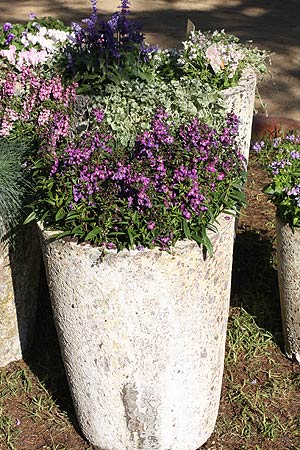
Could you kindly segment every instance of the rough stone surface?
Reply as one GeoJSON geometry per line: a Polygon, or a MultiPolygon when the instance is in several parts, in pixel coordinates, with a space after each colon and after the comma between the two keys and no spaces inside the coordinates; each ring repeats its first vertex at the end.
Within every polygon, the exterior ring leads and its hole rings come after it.
{"type": "Polygon", "coordinates": [[[239,83],[239,85],[233,88],[226,89],[224,92],[224,96],[226,104],[226,110],[229,112],[234,112],[238,117],[240,121],[239,130],[240,150],[247,160],[248,162],[252,126],[254,102],[255,98],[256,76],[254,72],[248,71],[243,76],[239,83]]]}
{"type": "Polygon", "coordinates": [[[38,289],[41,257],[40,246],[36,229],[33,225],[25,227],[20,237],[18,235],[14,249],[9,246],[0,246],[0,367],[4,366],[11,362],[22,358],[29,349],[33,335],[37,302],[38,289]]]}
{"type": "Polygon", "coordinates": [[[295,360],[300,364],[300,230],[296,229],[294,234],[290,226],[277,219],[276,227],[277,229],[277,243],[278,275],[283,326],[285,345],[285,349],[287,356],[295,360]]]}
{"type": "Polygon", "coordinates": [[[157,250],[110,252],[102,258],[100,250],[96,247],[61,240],[48,242],[52,232],[42,231],[42,244],[54,316],[68,380],[80,426],[87,439],[102,450],[195,450],[206,441],[213,431],[218,411],[224,361],[225,341],[230,294],[234,228],[234,218],[220,216],[219,232],[211,235],[215,254],[211,259],[192,241],[178,241],[171,254],[157,250]]]}

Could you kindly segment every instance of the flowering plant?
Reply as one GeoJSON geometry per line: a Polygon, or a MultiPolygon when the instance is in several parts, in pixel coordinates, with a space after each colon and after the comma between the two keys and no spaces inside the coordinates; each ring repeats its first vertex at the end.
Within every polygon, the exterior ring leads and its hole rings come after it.
{"type": "Polygon", "coordinates": [[[26,24],[18,24],[5,23],[0,31],[0,55],[2,58],[2,65],[6,62],[20,70],[23,66],[36,66],[44,64],[58,52],[59,52],[71,37],[71,29],[63,24],[60,20],[49,17],[39,19],[32,15],[31,18],[26,24]]]}
{"type": "Polygon", "coordinates": [[[265,61],[268,55],[266,51],[257,49],[246,44],[242,44],[236,36],[230,35],[221,30],[212,32],[192,31],[188,39],[184,41],[182,50],[161,50],[151,55],[155,62],[157,75],[162,78],[186,78],[191,79],[195,78],[200,78],[203,82],[215,87],[221,89],[237,85],[241,77],[242,73],[245,69],[251,69],[261,73],[266,71],[265,61]]]}
{"type": "Polygon", "coordinates": [[[57,132],[57,123],[48,124],[44,142],[33,168],[37,195],[34,211],[47,227],[62,230],[61,236],[72,236],[93,242],[106,248],[137,248],[158,246],[166,250],[179,239],[188,238],[205,245],[211,255],[212,249],[206,231],[222,211],[234,209],[236,205],[243,203],[244,160],[237,147],[238,118],[228,114],[223,130],[218,131],[201,122],[196,118],[184,126],[172,127],[167,122],[167,114],[160,108],[154,116],[150,129],[137,136],[134,146],[130,149],[119,146],[115,134],[105,124],[103,110],[95,109],[91,114],[88,129],[83,132],[70,129],[59,136],[57,132]]]}
{"type": "Polygon", "coordinates": [[[0,79],[0,103],[1,107],[0,118],[0,136],[12,139],[17,139],[21,136],[23,141],[27,141],[28,145],[34,146],[36,142],[37,128],[41,134],[45,125],[59,120],[58,118],[64,117],[64,113],[70,104],[70,99],[75,99],[75,85],[71,84],[65,88],[62,83],[61,77],[56,76],[49,79],[38,76],[28,67],[24,66],[17,72],[8,72],[6,78],[0,79]]]}
{"type": "Polygon", "coordinates": [[[270,195],[270,199],[276,206],[278,215],[282,220],[290,225],[292,229],[296,227],[300,227],[300,135],[292,134],[288,134],[282,137],[278,137],[272,140],[266,140],[255,143],[252,149],[259,154],[271,178],[271,182],[266,187],[264,192],[270,195]]]}
{"type": "MultiPolygon", "coordinates": [[[[0,82],[0,136],[17,139],[20,134],[29,142],[32,152],[27,163],[31,171],[35,187],[35,196],[28,219],[37,218],[48,227],[61,231],[60,236],[72,236],[82,241],[90,241],[106,248],[137,248],[158,246],[166,250],[179,239],[188,238],[205,245],[211,255],[212,249],[207,233],[222,210],[231,212],[245,201],[242,190],[245,174],[245,162],[239,151],[238,132],[239,119],[233,114],[226,115],[220,89],[237,82],[242,70],[248,66],[243,51],[222,33],[207,34],[205,45],[200,47],[200,34],[191,36],[191,45],[187,44],[182,51],[159,51],[146,45],[139,24],[128,19],[129,0],[122,0],[119,10],[107,21],[99,20],[94,0],[91,18],[83,20],[83,25],[73,24],[73,32],[59,45],[61,52],[50,50],[47,61],[33,64],[18,57],[6,63],[0,82]],[[223,61],[218,70],[210,58],[210,47],[220,43],[223,61]],[[191,50],[193,46],[197,48],[196,71],[192,71],[191,50]],[[89,95],[76,98],[76,90],[89,95]],[[201,62],[200,53],[205,54],[206,60],[201,62]]],[[[40,52],[47,47],[40,41],[40,28],[32,24],[38,31],[38,41],[31,37],[29,31],[19,33],[20,51],[28,44],[40,52]]],[[[262,54],[258,57],[248,58],[251,68],[262,62],[262,54]]]]}
{"type": "Polygon", "coordinates": [[[100,19],[97,11],[96,0],[91,0],[93,10],[91,16],[83,21],[84,25],[73,24],[74,39],[64,49],[61,63],[61,69],[67,79],[77,80],[79,87],[78,92],[85,93],[98,91],[106,83],[118,83],[122,80],[140,79],[149,82],[156,80],[167,82],[173,80],[192,79],[197,78],[204,82],[221,89],[237,85],[244,69],[251,68],[263,73],[266,69],[265,61],[267,56],[267,52],[240,43],[238,37],[227,35],[224,31],[218,32],[192,32],[188,40],[183,43],[183,50],[159,50],[147,44],[139,23],[128,19],[130,0],[122,0],[119,11],[114,13],[108,21],[100,19]]]}
{"type": "Polygon", "coordinates": [[[90,17],[82,21],[84,25],[73,23],[74,38],[66,47],[60,64],[62,71],[67,79],[75,80],[79,85],[78,92],[83,93],[99,90],[104,83],[118,83],[122,80],[138,79],[147,80],[153,80],[154,73],[149,62],[148,54],[155,49],[145,44],[145,36],[141,31],[141,26],[138,21],[128,20],[129,8],[129,0],[122,0],[119,10],[113,14],[109,20],[102,20],[99,16],[97,10],[97,0],[91,0],[92,6],[92,13],[90,17]]]}

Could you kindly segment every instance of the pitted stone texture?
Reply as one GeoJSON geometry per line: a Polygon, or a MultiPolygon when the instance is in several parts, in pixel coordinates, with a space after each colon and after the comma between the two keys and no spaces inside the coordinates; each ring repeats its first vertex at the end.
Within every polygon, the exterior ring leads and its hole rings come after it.
{"type": "Polygon", "coordinates": [[[298,229],[293,233],[289,225],[277,218],[276,224],[277,240],[278,275],[283,328],[285,344],[285,349],[287,356],[295,360],[300,364],[300,230],[298,229]]]}
{"type": "Polygon", "coordinates": [[[224,91],[224,96],[226,104],[226,112],[234,112],[240,120],[239,129],[240,150],[248,162],[253,116],[254,102],[255,98],[256,76],[253,71],[245,71],[237,87],[229,88],[224,91]]]}
{"type": "Polygon", "coordinates": [[[68,379],[80,427],[88,440],[103,450],[195,450],[206,441],[213,431],[218,411],[223,371],[226,332],[230,292],[234,228],[234,218],[220,216],[219,232],[211,235],[215,256],[204,258],[203,249],[191,241],[178,241],[171,254],[157,250],[110,252],[102,258],[99,248],[61,240],[49,242],[50,232],[42,232],[43,249],[50,293],[56,326],[68,379]]]}
{"type": "Polygon", "coordinates": [[[29,225],[24,228],[22,233],[16,239],[15,247],[4,246],[0,246],[0,367],[4,366],[11,362],[22,358],[29,349],[33,335],[37,302],[41,257],[40,246],[36,226],[29,225]]]}

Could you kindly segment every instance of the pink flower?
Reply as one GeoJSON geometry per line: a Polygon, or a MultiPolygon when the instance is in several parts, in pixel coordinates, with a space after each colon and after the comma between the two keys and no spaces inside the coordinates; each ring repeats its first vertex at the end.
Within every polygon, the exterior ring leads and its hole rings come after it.
{"type": "Polygon", "coordinates": [[[16,59],[16,48],[14,45],[10,45],[9,49],[7,50],[1,50],[0,53],[1,56],[8,59],[8,60],[11,64],[15,65],[16,59]]]}
{"type": "Polygon", "coordinates": [[[26,50],[22,51],[19,53],[19,57],[17,65],[18,69],[25,65],[28,66],[35,66],[46,61],[48,55],[46,51],[45,50],[41,50],[39,51],[34,48],[29,49],[31,50],[26,50]]]}
{"type": "Polygon", "coordinates": [[[43,109],[40,113],[38,118],[38,122],[39,126],[42,126],[49,122],[50,115],[51,111],[48,109],[43,109]]]}
{"type": "Polygon", "coordinates": [[[207,48],[206,53],[205,52],[207,59],[208,59],[211,66],[215,73],[219,72],[219,71],[224,69],[224,63],[222,59],[221,54],[216,44],[213,44],[207,48]]]}

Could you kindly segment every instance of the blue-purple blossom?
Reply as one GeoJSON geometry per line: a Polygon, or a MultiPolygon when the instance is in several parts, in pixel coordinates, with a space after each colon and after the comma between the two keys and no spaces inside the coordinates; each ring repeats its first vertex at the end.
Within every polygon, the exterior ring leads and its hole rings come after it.
{"type": "Polygon", "coordinates": [[[295,196],[295,197],[300,195],[300,184],[298,184],[298,185],[291,188],[286,188],[285,191],[286,192],[288,196],[295,196]]]}
{"type": "Polygon", "coordinates": [[[12,29],[12,24],[8,22],[6,22],[3,26],[3,30],[5,33],[12,29]]]}
{"type": "Polygon", "coordinates": [[[256,152],[257,153],[258,153],[265,147],[265,143],[262,139],[260,142],[255,142],[252,147],[252,150],[256,152]]]}
{"type": "Polygon", "coordinates": [[[13,40],[15,38],[15,34],[13,33],[9,33],[6,38],[5,42],[4,43],[5,45],[9,45],[13,40]]]}
{"type": "Polygon", "coordinates": [[[130,6],[130,0],[122,0],[120,6],[119,4],[118,9],[121,9],[121,14],[125,15],[129,14],[130,6]]]}
{"type": "Polygon", "coordinates": [[[121,4],[119,7],[120,11],[115,12],[108,20],[102,20],[97,13],[97,1],[91,0],[92,8],[92,12],[91,16],[83,20],[83,25],[73,23],[72,25],[74,36],[72,37],[73,43],[66,48],[65,53],[67,60],[67,71],[77,75],[81,73],[84,82],[87,65],[82,62],[84,54],[89,62],[88,66],[88,70],[93,76],[98,73],[102,84],[106,81],[112,82],[117,74],[121,75],[124,69],[126,72],[126,79],[130,73],[132,78],[136,78],[138,72],[135,66],[144,65],[149,59],[149,54],[154,52],[154,47],[148,47],[145,43],[145,36],[141,31],[141,23],[127,18],[130,6],[130,2],[126,0],[122,0],[121,4]],[[127,58],[130,57],[130,66],[128,63],[127,58]]]}
{"type": "Polygon", "coordinates": [[[289,160],[285,160],[283,159],[279,161],[274,161],[271,163],[270,163],[269,167],[272,171],[273,175],[275,175],[279,174],[280,170],[284,169],[287,166],[291,165],[291,163],[289,160]]]}
{"type": "Polygon", "coordinates": [[[292,150],[290,153],[290,157],[293,159],[300,159],[300,151],[298,151],[292,150]]]}

